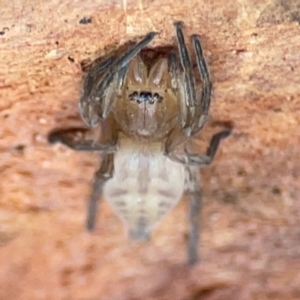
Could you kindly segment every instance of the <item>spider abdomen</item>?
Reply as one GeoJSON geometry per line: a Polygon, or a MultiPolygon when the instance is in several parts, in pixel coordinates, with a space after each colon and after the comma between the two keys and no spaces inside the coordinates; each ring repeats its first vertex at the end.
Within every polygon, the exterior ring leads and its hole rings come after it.
{"type": "Polygon", "coordinates": [[[152,230],[158,223],[176,204],[180,199],[183,193],[184,187],[184,168],[182,165],[172,161],[161,153],[159,143],[138,144],[128,140],[120,144],[120,150],[115,154],[114,164],[115,170],[113,178],[106,183],[104,194],[107,199],[127,226],[129,231],[129,235],[131,239],[140,240],[147,240],[152,230]]]}

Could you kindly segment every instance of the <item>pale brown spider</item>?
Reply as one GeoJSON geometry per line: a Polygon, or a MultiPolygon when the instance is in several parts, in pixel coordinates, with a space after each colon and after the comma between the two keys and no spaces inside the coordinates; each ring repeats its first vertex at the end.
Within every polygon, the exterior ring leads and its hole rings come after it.
{"type": "Polygon", "coordinates": [[[190,205],[189,218],[190,225],[188,247],[189,264],[194,264],[198,259],[199,217],[201,206],[201,194],[198,167],[209,165],[214,157],[221,139],[225,138],[231,133],[229,128],[214,135],[205,155],[189,153],[189,144],[192,138],[201,131],[208,118],[212,85],[198,35],[192,35],[192,42],[203,87],[197,88],[190,57],[184,39],[181,22],[176,22],[175,26],[178,45],[178,51],[172,51],[162,56],[149,58],[149,51],[143,50],[157,34],[153,32],[149,33],[138,43],[131,47],[119,57],[110,57],[92,67],[85,80],[83,92],[79,105],[81,116],[89,127],[102,126],[102,135],[100,140],[85,140],[86,129],[73,129],[54,131],[49,136],[49,142],[60,142],[76,150],[91,151],[99,151],[102,156],[100,168],[96,173],[88,207],[87,230],[94,229],[98,204],[103,192],[128,227],[130,238],[136,240],[148,240],[153,228],[164,215],[175,206],[182,196],[185,189],[188,193],[190,205]],[[79,132],[82,138],[77,138],[79,132]],[[178,60],[179,53],[181,65],[178,60]]]}

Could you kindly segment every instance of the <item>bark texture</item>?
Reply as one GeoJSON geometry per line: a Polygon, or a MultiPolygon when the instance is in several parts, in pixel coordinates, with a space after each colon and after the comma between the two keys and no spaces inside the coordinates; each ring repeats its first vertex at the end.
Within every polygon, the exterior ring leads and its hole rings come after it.
{"type": "MultiPolygon", "coordinates": [[[[0,262],[0,299],[27,300],[53,299],[84,300],[106,299],[121,300],[144,299],[212,300],[221,299],[300,299],[300,163],[299,156],[300,134],[300,0],[227,0],[225,6],[223,0],[158,0],[114,1],[88,0],[84,1],[62,0],[41,1],[33,0],[14,1],[0,0],[0,262]],[[106,202],[102,203],[96,231],[90,235],[84,229],[86,202],[93,174],[97,167],[97,154],[76,153],[62,146],[47,144],[47,134],[55,128],[82,124],[77,107],[82,81],[81,62],[105,54],[110,50],[127,42],[136,40],[150,31],[160,32],[151,47],[175,44],[173,24],[176,19],[185,22],[185,35],[200,34],[214,84],[211,116],[213,120],[230,121],[234,124],[234,134],[224,141],[212,166],[202,170],[204,205],[202,214],[201,263],[193,269],[187,268],[185,247],[187,203],[184,199],[156,230],[151,243],[131,245],[127,240],[122,224],[106,202]]],[[[210,137],[209,128],[202,133],[204,141],[210,137]]]]}

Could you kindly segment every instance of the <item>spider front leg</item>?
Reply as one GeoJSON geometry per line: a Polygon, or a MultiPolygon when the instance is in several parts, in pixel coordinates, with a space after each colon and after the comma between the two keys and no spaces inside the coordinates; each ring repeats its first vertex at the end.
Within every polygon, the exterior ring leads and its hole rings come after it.
{"type": "MultiPolygon", "coordinates": [[[[145,47],[152,41],[156,34],[155,32],[150,32],[138,43],[130,48],[118,59],[111,59],[111,61],[103,75],[99,79],[100,72],[93,72],[93,74],[89,73],[84,86],[87,90],[80,99],[79,108],[82,118],[89,127],[96,127],[101,121],[107,117],[112,107],[121,91],[128,66],[131,60],[145,47]]],[[[102,71],[103,68],[98,68],[102,71]]]]}
{"type": "Polygon", "coordinates": [[[186,89],[187,96],[186,99],[187,103],[186,101],[187,106],[192,107],[194,107],[196,102],[196,98],[195,79],[194,81],[192,66],[189,54],[186,46],[182,29],[183,23],[181,22],[175,22],[174,24],[176,31],[176,35],[178,44],[178,48],[180,56],[181,62],[184,72],[184,81],[186,89]]]}
{"type": "Polygon", "coordinates": [[[112,153],[117,150],[117,146],[118,141],[117,130],[114,118],[111,114],[108,118],[101,123],[101,127],[102,131],[100,140],[96,140],[91,137],[91,130],[86,128],[72,128],[55,130],[51,132],[48,136],[48,141],[51,143],[55,143],[59,142],[74,150],[79,151],[98,151],[102,153],[112,153]]]}
{"type": "Polygon", "coordinates": [[[199,132],[203,127],[207,119],[210,106],[210,101],[212,86],[206,62],[204,56],[199,36],[193,35],[192,38],[193,47],[196,55],[197,66],[202,80],[202,85],[201,96],[196,89],[196,84],[192,69],[191,60],[186,46],[182,29],[182,22],[178,22],[173,25],[175,25],[181,63],[183,68],[183,75],[176,71],[171,72],[173,78],[177,78],[177,81],[182,82],[182,86],[179,90],[179,102],[181,110],[180,117],[180,123],[187,136],[192,136],[199,132]]]}
{"type": "Polygon", "coordinates": [[[114,169],[113,162],[114,154],[103,154],[102,157],[102,161],[99,170],[95,173],[94,177],[94,181],[92,189],[91,194],[88,201],[88,207],[86,224],[86,228],[90,231],[94,229],[97,216],[98,206],[102,196],[104,186],[107,181],[112,178],[114,169]]]}
{"type": "Polygon", "coordinates": [[[94,66],[90,69],[84,82],[83,89],[83,93],[82,98],[87,98],[90,94],[92,90],[93,85],[97,77],[98,76],[104,73],[105,70],[115,61],[116,57],[117,56],[112,56],[102,61],[94,66]]]}
{"type": "Polygon", "coordinates": [[[199,37],[193,34],[192,39],[194,50],[196,54],[196,59],[199,73],[200,73],[202,84],[201,96],[197,95],[197,100],[195,109],[195,113],[192,127],[191,134],[192,136],[198,133],[202,129],[206,122],[208,117],[210,107],[212,88],[212,84],[209,73],[207,65],[204,57],[202,48],[199,37]]]}

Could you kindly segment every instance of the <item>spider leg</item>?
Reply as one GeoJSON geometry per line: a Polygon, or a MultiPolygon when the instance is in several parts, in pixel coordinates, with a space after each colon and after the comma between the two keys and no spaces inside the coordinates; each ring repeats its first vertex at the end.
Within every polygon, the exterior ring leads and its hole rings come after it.
{"type": "Polygon", "coordinates": [[[170,52],[168,56],[168,65],[169,71],[171,78],[171,84],[172,88],[178,99],[179,111],[178,118],[179,116],[179,123],[181,126],[181,128],[184,128],[186,121],[188,117],[188,107],[186,103],[185,94],[185,90],[184,85],[183,85],[179,83],[183,80],[180,80],[182,75],[179,71],[179,64],[178,59],[175,53],[174,52],[170,52]]]}
{"type": "Polygon", "coordinates": [[[82,98],[84,98],[88,97],[92,90],[93,85],[95,80],[97,76],[102,75],[105,70],[106,69],[115,61],[116,57],[117,56],[112,56],[102,61],[94,66],[90,69],[84,82],[83,89],[83,93],[82,98]]]}
{"type": "Polygon", "coordinates": [[[167,148],[165,151],[167,156],[172,160],[183,164],[187,166],[199,166],[199,167],[208,165],[212,162],[218,148],[221,140],[229,136],[231,132],[231,129],[227,129],[213,135],[213,136],[210,142],[210,144],[207,150],[205,155],[201,154],[196,154],[190,153],[186,150],[185,153],[177,153],[171,152],[167,153],[167,148]]]}
{"type": "Polygon", "coordinates": [[[168,65],[169,71],[171,75],[171,84],[173,89],[177,90],[179,85],[178,83],[179,65],[178,60],[175,53],[174,52],[170,52],[168,55],[168,65]]]}
{"type": "Polygon", "coordinates": [[[139,42],[128,49],[116,62],[113,66],[112,70],[111,71],[109,70],[107,71],[108,73],[112,71],[113,72],[119,71],[119,70],[127,65],[132,59],[134,57],[144,48],[152,41],[157,34],[156,32],[150,32],[139,42]]]}
{"type": "Polygon", "coordinates": [[[231,132],[231,129],[227,129],[213,135],[205,155],[199,154],[194,154],[189,152],[186,146],[184,153],[175,153],[174,149],[187,138],[183,130],[178,126],[170,135],[171,139],[167,139],[165,146],[165,154],[172,160],[186,166],[186,189],[188,193],[189,201],[189,237],[187,246],[188,256],[188,261],[191,266],[198,262],[198,247],[200,227],[200,216],[202,200],[202,195],[200,185],[200,175],[197,167],[209,165],[212,162],[218,148],[221,140],[229,136],[231,132]]]}
{"type": "Polygon", "coordinates": [[[180,22],[176,22],[174,23],[176,30],[176,35],[178,43],[178,48],[182,65],[185,75],[185,81],[187,97],[186,99],[188,107],[194,107],[196,102],[196,95],[195,82],[192,70],[192,66],[188,51],[186,46],[182,29],[182,25],[184,25],[180,22]]]}
{"type": "Polygon", "coordinates": [[[183,69],[183,85],[184,91],[183,96],[186,104],[188,108],[188,112],[185,117],[182,121],[182,128],[187,130],[187,136],[191,135],[190,134],[190,129],[193,121],[194,109],[196,102],[196,88],[195,79],[193,75],[193,71],[190,57],[186,46],[182,29],[182,22],[175,22],[176,35],[178,43],[178,48],[181,62],[183,69]]]}
{"type": "MultiPolygon", "coordinates": [[[[96,127],[99,123],[100,119],[97,112],[100,108],[96,105],[88,105],[90,102],[90,96],[97,78],[109,67],[111,66],[116,59],[116,56],[112,56],[103,61],[96,65],[89,71],[85,80],[83,90],[83,94],[80,99],[79,104],[79,109],[82,118],[88,126],[92,127],[96,127]]],[[[110,97],[112,93],[112,86],[106,95],[106,98],[110,97]]]]}
{"type": "Polygon", "coordinates": [[[188,257],[188,261],[191,266],[198,262],[198,247],[200,231],[200,217],[202,202],[202,194],[200,184],[200,176],[198,168],[192,167],[186,167],[186,190],[188,194],[189,202],[189,211],[188,215],[189,229],[189,234],[187,247],[188,257]]]}
{"type": "MultiPolygon", "coordinates": [[[[119,90],[122,88],[122,84],[124,80],[128,66],[131,60],[144,48],[153,40],[157,33],[153,32],[150,32],[138,43],[130,48],[118,59],[112,64],[110,68],[106,71],[101,79],[95,87],[95,98],[98,102],[102,98],[106,92],[106,89],[116,78],[118,83],[117,86],[119,90]]],[[[112,105],[111,101],[102,101],[102,115],[100,115],[101,118],[105,118],[109,112],[112,105]]]]}
{"type": "Polygon", "coordinates": [[[188,137],[196,135],[203,127],[207,120],[210,106],[210,101],[212,86],[207,65],[204,56],[199,36],[193,35],[192,38],[193,47],[196,55],[197,66],[202,80],[202,87],[201,94],[196,93],[195,79],[193,75],[191,62],[184,39],[181,22],[176,22],[175,25],[181,63],[184,71],[180,73],[177,59],[175,54],[170,53],[168,60],[172,86],[178,99],[179,111],[178,117],[180,126],[176,126],[171,132],[167,138],[165,145],[164,153],[171,159],[186,165],[195,165],[199,166],[208,165],[212,161],[221,139],[227,137],[231,131],[230,129],[225,130],[213,136],[210,147],[207,151],[206,155],[191,154],[186,151],[182,154],[175,154],[175,149],[186,141],[188,137]]]}
{"type": "Polygon", "coordinates": [[[79,107],[82,117],[88,126],[95,127],[99,124],[101,120],[107,117],[113,104],[116,99],[115,95],[115,91],[117,88],[121,89],[120,81],[123,81],[128,65],[132,58],[135,56],[145,47],[151,42],[157,33],[153,32],[150,32],[138,43],[131,47],[119,58],[114,60],[109,66],[101,78],[95,81],[90,80],[87,84],[88,92],[81,97],[79,107]]]}
{"type": "Polygon", "coordinates": [[[193,46],[196,54],[197,67],[201,76],[202,83],[202,87],[200,99],[198,94],[197,99],[196,107],[192,129],[191,135],[197,134],[203,127],[207,120],[210,106],[210,101],[212,89],[212,84],[209,73],[207,65],[204,57],[202,48],[200,40],[198,36],[194,35],[193,34],[192,39],[193,46]]]}
{"type": "Polygon", "coordinates": [[[59,142],[65,145],[74,150],[79,151],[89,151],[112,152],[116,152],[116,145],[106,145],[92,139],[86,139],[86,137],[90,132],[90,130],[85,128],[69,128],[67,129],[59,130],[51,132],[48,137],[48,141],[51,143],[55,143],[59,142]]]}
{"type": "Polygon", "coordinates": [[[125,76],[128,70],[128,65],[126,65],[123,67],[116,73],[112,82],[109,86],[105,95],[104,95],[102,103],[101,102],[102,108],[101,107],[102,114],[101,119],[106,119],[111,110],[112,106],[113,106],[117,99],[118,96],[119,98],[122,94],[122,89],[124,82],[125,76]]]}
{"type": "Polygon", "coordinates": [[[48,135],[48,141],[51,143],[55,143],[59,142],[67,146],[72,149],[79,151],[98,151],[102,153],[111,153],[116,151],[117,147],[117,140],[118,140],[116,127],[115,122],[112,115],[105,120],[101,123],[101,127],[102,131],[100,140],[96,140],[91,137],[91,130],[86,128],[72,128],[55,130],[48,135]]]}
{"type": "Polygon", "coordinates": [[[193,47],[195,52],[198,70],[200,74],[203,86],[200,95],[199,94],[196,89],[196,85],[191,62],[184,39],[181,22],[177,22],[175,25],[181,63],[183,68],[183,73],[182,75],[178,73],[174,75],[183,83],[181,89],[179,86],[180,122],[181,126],[184,130],[186,136],[192,136],[198,133],[203,127],[207,120],[210,106],[210,101],[212,86],[206,62],[204,58],[200,38],[194,34],[192,38],[193,47]],[[185,104],[187,107],[183,108],[185,104]]]}
{"type": "Polygon", "coordinates": [[[99,169],[94,176],[94,180],[92,189],[91,194],[88,201],[88,207],[86,224],[86,228],[90,231],[94,229],[97,216],[97,212],[100,200],[103,192],[103,188],[105,184],[108,180],[112,178],[114,169],[113,164],[113,154],[104,154],[102,157],[102,161],[99,169]]]}

